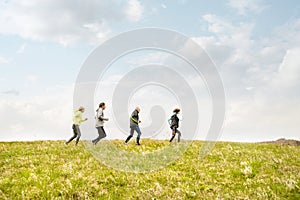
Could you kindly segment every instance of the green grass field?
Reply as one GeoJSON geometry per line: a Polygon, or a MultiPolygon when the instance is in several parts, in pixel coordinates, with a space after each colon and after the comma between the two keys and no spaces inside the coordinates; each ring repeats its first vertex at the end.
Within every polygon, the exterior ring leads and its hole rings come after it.
{"type": "MultiPolygon", "coordinates": [[[[198,141],[193,142],[183,156],[162,169],[146,173],[121,172],[108,167],[97,160],[93,156],[81,142],[79,146],[75,147],[73,142],[67,146],[62,141],[43,141],[39,142],[22,142],[0,143],[0,199],[300,199],[300,147],[269,144],[255,144],[218,142],[210,153],[203,158],[198,158],[202,143],[198,141]]],[[[125,146],[121,141],[114,141],[114,144],[125,151],[140,153],[154,151],[167,145],[167,141],[142,140],[142,146],[135,146],[133,142],[125,146]]],[[[104,145],[106,141],[102,141],[98,145],[104,145]]]]}

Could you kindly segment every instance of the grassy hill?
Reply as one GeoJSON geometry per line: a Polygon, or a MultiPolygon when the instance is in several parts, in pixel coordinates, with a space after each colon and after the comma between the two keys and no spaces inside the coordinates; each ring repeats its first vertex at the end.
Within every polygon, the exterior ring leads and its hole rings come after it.
{"type": "MultiPolygon", "coordinates": [[[[203,142],[197,141],[193,142],[183,156],[162,169],[146,173],[134,173],[117,171],[104,165],[96,159],[82,142],[76,148],[72,142],[68,147],[61,141],[41,141],[39,142],[22,142],[0,143],[0,199],[300,199],[300,147],[294,146],[271,144],[255,144],[218,142],[210,153],[203,158],[199,158],[199,151],[203,142]]],[[[121,141],[112,141],[116,146],[127,152],[141,153],[154,151],[168,145],[167,141],[142,140],[143,146],[135,146],[133,142],[124,146],[121,141]]],[[[99,145],[105,145],[108,141],[102,141],[99,145]]]]}

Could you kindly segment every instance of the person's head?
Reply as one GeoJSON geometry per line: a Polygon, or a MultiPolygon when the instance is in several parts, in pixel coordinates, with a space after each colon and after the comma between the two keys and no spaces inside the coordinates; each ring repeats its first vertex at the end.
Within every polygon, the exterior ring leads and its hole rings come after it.
{"type": "Polygon", "coordinates": [[[82,106],[80,106],[78,110],[83,113],[85,110],[86,109],[82,106]]]}
{"type": "Polygon", "coordinates": [[[135,110],[138,110],[136,111],[140,112],[140,107],[138,105],[135,110]]]}
{"type": "Polygon", "coordinates": [[[176,108],[172,111],[177,114],[180,112],[180,108],[176,108]]]}
{"type": "Polygon", "coordinates": [[[103,102],[99,104],[99,109],[100,107],[103,111],[106,107],[106,106],[104,102],[103,102]]]}

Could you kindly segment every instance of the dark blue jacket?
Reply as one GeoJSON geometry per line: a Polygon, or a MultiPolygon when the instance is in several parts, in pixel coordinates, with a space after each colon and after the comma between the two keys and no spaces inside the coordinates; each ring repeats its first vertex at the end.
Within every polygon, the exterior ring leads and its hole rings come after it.
{"type": "Polygon", "coordinates": [[[170,119],[171,123],[170,122],[170,127],[171,129],[175,127],[176,128],[180,127],[179,126],[179,118],[178,118],[176,113],[172,115],[170,119]]]}
{"type": "Polygon", "coordinates": [[[130,120],[130,126],[133,126],[138,125],[139,121],[139,112],[136,110],[134,110],[131,115],[130,120]]]}

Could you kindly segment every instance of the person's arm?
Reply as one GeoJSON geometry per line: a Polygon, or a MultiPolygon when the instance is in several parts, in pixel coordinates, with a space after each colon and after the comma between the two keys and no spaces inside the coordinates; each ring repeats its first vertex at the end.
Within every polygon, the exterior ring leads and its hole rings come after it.
{"type": "Polygon", "coordinates": [[[88,118],[83,119],[82,117],[82,113],[80,113],[79,118],[80,116],[80,121],[83,122],[88,120],[88,118]]]}
{"type": "Polygon", "coordinates": [[[99,119],[103,121],[108,121],[110,119],[106,118],[102,117],[104,116],[100,116],[99,119]]]}
{"type": "Polygon", "coordinates": [[[135,110],[136,114],[137,118],[136,116],[138,123],[141,123],[141,120],[139,120],[139,111],[135,110]]]}

